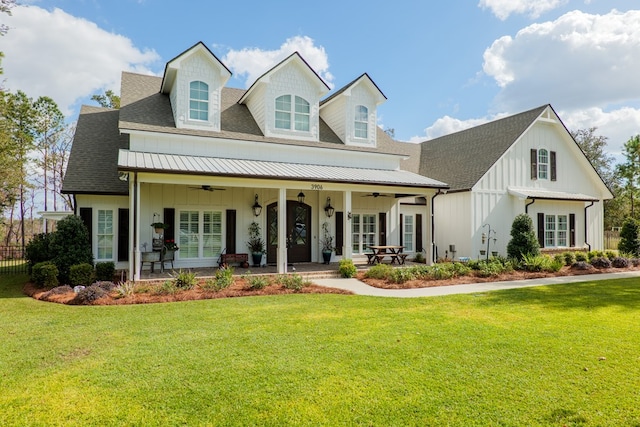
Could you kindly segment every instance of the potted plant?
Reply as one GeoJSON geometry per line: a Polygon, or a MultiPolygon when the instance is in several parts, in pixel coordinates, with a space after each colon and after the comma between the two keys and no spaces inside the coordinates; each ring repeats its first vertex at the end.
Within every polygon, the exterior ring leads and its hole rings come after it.
{"type": "Polygon", "coordinates": [[[260,226],[257,222],[253,221],[249,226],[248,230],[249,234],[249,239],[247,243],[248,248],[252,255],[253,265],[256,266],[261,266],[262,256],[265,251],[265,243],[261,236],[261,230],[260,226]]]}
{"type": "Polygon", "coordinates": [[[154,230],[157,234],[161,234],[165,231],[163,230],[169,228],[169,224],[166,224],[162,222],[154,222],[150,225],[154,228],[154,230]]]}
{"type": "Polygon", "coordinates": [[[323,236],[320,242],[322,247],[322,252],[323,260],[326,265],[330,263],[332,253],[335,249],[333,243],[334,239],[330,232],[329,227],[329,223],[325,221],[322,225],[323,236]]]}

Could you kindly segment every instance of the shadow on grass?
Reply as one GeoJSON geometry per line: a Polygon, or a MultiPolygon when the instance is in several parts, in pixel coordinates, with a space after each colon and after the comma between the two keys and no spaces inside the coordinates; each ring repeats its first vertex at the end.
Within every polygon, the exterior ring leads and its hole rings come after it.
{"type": "Polygon", "coordinates": [[[14,298],[27,297],[23,292],[24,286],[29,279],[29,275],[25,273],[26,274],[4,274],[0,275],[0,298],[14,298]]]}
{"type": "Polygon", "coordinates": [[[537,304],[556,309],[591,309],[616,306],[627,309],[639,310],[640,306],[640,278],[628,278],[626,279],[619,279],[592,281],[515,289],[488,293],[483,301],[488,305],[501,304],[537,304]]]}

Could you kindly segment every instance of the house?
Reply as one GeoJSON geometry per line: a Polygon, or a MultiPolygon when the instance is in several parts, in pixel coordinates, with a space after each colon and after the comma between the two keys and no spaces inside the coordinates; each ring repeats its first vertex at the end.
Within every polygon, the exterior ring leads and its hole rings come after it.
{"type": "Polygon", "coordinates": [[[430,201],[440,191],[449,187],[445,183],[417,173],[420,145],[395,142],[377,126],[376,108],[387,99],[366,72],[329,96],[330,89],[297,52],[293,54],[259,77],[248,90],[225,87],[232,73],[203,43],[197,43],[167,63],[162,78],[124,72],[122,77],[120,110],[82,106],[62,191],[74,195],[75,211],[89,228],[95,261],[114,261],[133,278],[139,278],[143,260],[163,241],[175,241],[180,248],[174,261],[175,268],[216,266],[221,253],[247,253],[248,227],[256,221],[266,243],[266,254],[261,263],[275,264],[282,274],[291,263],[321,262],[321,231],[325,223],[335,239],[335,259],[365,257],[371,244],[405,244],[408,253],[425,248],[431,257],[430,201]],[[160,222],[169,226],[157,232],[150,224],[160,222]]]}
{"type": "Polygon", "coordinates": [[[603,249],[603,201],[614,197],[551,106],[545,105],[531,110],[422,143],[419,173],[447,183],[451,187],[436,196],[433,205],[436,222],[434,240],[438,257],[482,257],[494,252],[505,255],[510,236],[511,225],[516,215],[525,213],[532,217],[542,251],[554,251],[570,249],[603,249]]]}
{"type": "Polygon", "coordinates": [[[366,259],[372,245],[399,245],[410,256],[422,251],[430,262],[438,257],[478,257],[486,249],[505,255],[512,219],[522,211],[531,215],[538,227],[541,245],[547,248],[603,248],[603,200],[613,197],[551,107],[546,106],[416,145],[395,141],[377,126],[377,109],[387,98],[366,72],[334,93],[297,52],[264,73],[246,90],[226,86],[232,72],[202,43],[197,43],[167,63],[162,77],[123,72],[120,110],[82,106],[62,191],[73,195],[75,212],[89,228],[95,261],[113,261],[133,278],[139,279],[144,260],[166,241],[174,241],[180,248],[173,263],[175,268],[214,267],[222,254],[246,254],[250,226],[256,222],[267,248],[258,264],[275,264],[281,274],[293,263],[322,262],[321,243],[324,228],[334,237],[334,261],[344,258],[366,259]],[[160,222],[169,227],[157,231],[151,224],[160,222]]]}

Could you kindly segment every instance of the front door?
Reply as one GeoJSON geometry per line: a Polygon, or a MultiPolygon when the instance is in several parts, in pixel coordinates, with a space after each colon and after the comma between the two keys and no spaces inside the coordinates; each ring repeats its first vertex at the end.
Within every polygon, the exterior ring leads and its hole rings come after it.
{"type": "MultiPolygon", "coordinates": [[[[287,201],[287,247],[287,259],[289,263],[311,262],[311,207],[305,204],[301,204],[296,201],[287,201]]],[[[267,207],[267,262],[274,265],[277,261],[277,248],[278,238],[277,203],[273,203],[267,207]]]]}

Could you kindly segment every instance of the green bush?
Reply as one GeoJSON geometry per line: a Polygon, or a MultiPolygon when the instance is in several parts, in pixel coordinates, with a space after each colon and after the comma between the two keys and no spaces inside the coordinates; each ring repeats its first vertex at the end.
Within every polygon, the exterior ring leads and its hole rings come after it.
{"type": "Polygon", "coordinates": [[[587,253],[585,252],[580,251],[575,254],[575,261],[578,262],[587,262],[588,260],[587,253]]]}
{"type": "Polygon", "coordinates": [[[175,294],[178,290],[175,280],[166,280],[153,291],[157,295],[171,295],[175,294]]]}
{"type": "Polygon", "coordinates": [[[31,275],[31,279],[34,284],[39,287],[56,287],[59,283],[57,278],[58,274],[58,270],[54,263],[48,261],[40,262],[34,265],[32,269],[31,275]]]}
{"type": "Polygon", "coordinates": [[[471,269],[468,265],[458,262],[454,262],[452,265],[452,269],[454,272],[455,277],[458,277],[470,275],[471,269]]]}
{"type": "Polygon", "coordinates": [[[365,277],[375,279],[388,280],[394,268],[387,264],[377,264],[369,268],[365,273],[365,277]]]}
{"type": "Polygon", "coordinates": [[[590,262],[594,267],[600,269],[604,269],[611,268],[612,265],[610,260],[607,258],[599,256],[598,256],[591,258],[590,262]]]}
{"type": "Polygon", "coordinates": [[[410,280],[414,280],[415,277],[410,268],[392,268],[391,274],[388,280],[394,283],[402,284],[410,280]]]}
{"type": "Polygon", "coordinates": [[[413,262],[418,263],[425,263],[425,258],[422,252],[417,252],[414,257],[413,262]]]}
{"type": "Polygon", "coordinates": [[[79,217],[71,215],[57,222],[57,231],[53,233],[51,239],[49,247],[53,257],[52,259],[59,271],[59,279],[60,283],[66,284],[70,283],[70,266],[84,263],[93,264],[93,257],[90,245],[89,234],[82,220],[79,217]]]}
{"type": "Polygon", "coordinates": [[[83,305],[87,305],[109,294],[103,289],[97,286],[88,286],[78,292],[70,304],[83,305]]]}
{"type": "Polygon", "coordinates": [[[564,263],[566,266],[570,266],[575,262],[576,258],[575,253],[571,251],[567,251],[562,254],[564,258],[564,263]]]}
{"type": "Polygon", "coordinates": [[[438,263],[431,266],[430,271],[430,277],[436,280],[443,280],[452,278],[455,274],[454,267],[454,263],[438,263]]]}
{"type": "Polygon", "coordinates": [[[215,276],[214,283],[215,281],[214,290],[219,291],[228,287],[232,285],[234,281],[233,276],[234,271],[233,267],[221,267],[216,271],[215,276]]]}
{"type": "Polygon", "coordinates": [[[632,254],[636,257],[640,256],[640,241],[639,237],[640,225],[634,218],[626,218],[620,232],[620,240],[618,245],[618,249],[620,252],[632,254]]]}
{"type": "Polygon", "coordinates": [[[351,259],[341,259],[339,263],[339,269],[338,269],[341,276],[341,277],[346,278],[350,278],[355,276],[357,272],[357,269],[351,259]]]}
{"type": "Polygon", "coordinates": [[[605,252],[605,256],[610,260],[612,260],[618,256],[619,255],[615,252],[617,251],[610,250],[606,250],[605,252]]]}
{"type": "Polygon", "coordinates": [[[518,214],[515,218],[512,224],[511,233],[511,239],[508,243],[507,248],[507,256],[520,261],[525,254],[534,255],[538,255],[540,252],[539,244],[534,229],[532,219],[526,214],[518,214]]]}
{"type": "Polygon", "coordinates": [[[627,268],[631,264],[629,260],[627,258],[621,257],[614,257],[611,261],[611,263],[612,267],[617,268],[627,268]]]}
{"type": "Polygon", "coordinates": [[[256,275],[254,276],[246,276],[245,279],[248,285],[247,288],[251,290],[259,290],[264,288],[270,284],[268,277],[264,276],[256,275]]]}
{"type": "Polygon", "coordinates": [[[30,269],[37,264],[46,261],[51,261],[53,257],[51,253],[50,246],[51,238],[52,234],[45,233],[41,233],[33,236],[29,243],[25,246],[25,257],[29,264],[30,269]]]}
{"type": "Polygon", "coordinates": [[[92,265],[87,263],[83,263],[70,266],[69,281],[72,286],[87,286],[91,285],[94,281],[94,269],[92,265]]]}
{"type": "Polygon", "coordinates": [[[309,281],[305,281],[300,275],[296,274],[292,274],[290,275],[280,275],[277,280],[278,283],[286,289],[294,290],[295,291],[299,291],[306,286],[307,286],[311,283],[309,281]]]}
{"type": "Polygon", "coordinates": [[[97,262],[95,266],[96,278],[97,281],[113,281],[115,274],[115,262],[97,262]]]}
{"type": "Polygon", "coordinates": [[[172,275],[176,287],[179,288],[189,290],[187,289],[192,289],[196,286],[197,282],[197,273],[189,271],[183,271],[182,269],[172,275]]]}

